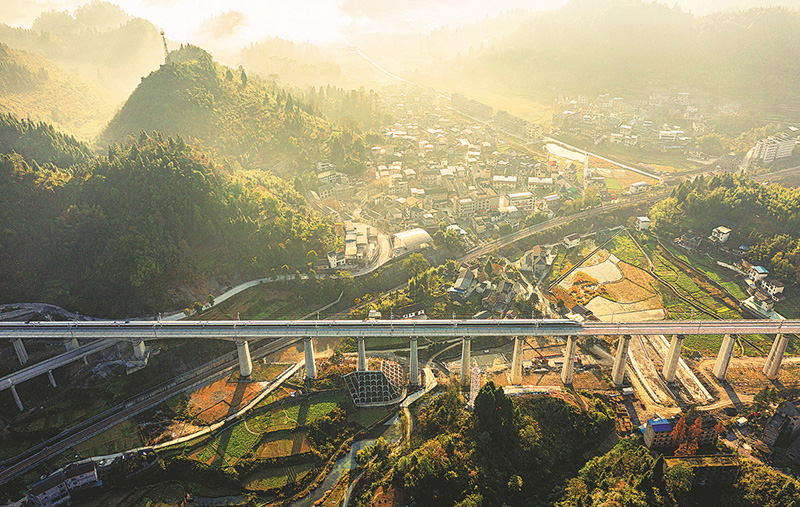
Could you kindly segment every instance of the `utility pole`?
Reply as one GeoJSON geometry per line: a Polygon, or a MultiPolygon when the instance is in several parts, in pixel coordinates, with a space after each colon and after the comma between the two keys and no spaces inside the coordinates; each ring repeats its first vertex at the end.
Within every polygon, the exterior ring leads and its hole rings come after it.
{"type": "Polygon", "coordinates": [[[160,32],[160,34],[162,38],[164,53],[164,62],[165,64],[169,63],[169,51],[167,45],[163,28],[162,28],[160,32]]]}

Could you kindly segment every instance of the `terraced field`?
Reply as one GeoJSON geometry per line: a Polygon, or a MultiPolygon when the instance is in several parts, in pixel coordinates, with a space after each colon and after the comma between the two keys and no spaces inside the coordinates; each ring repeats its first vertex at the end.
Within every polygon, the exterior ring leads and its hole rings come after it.
{"type": "MultiPolygon", "coordinates": [[[[192,458],[213,466],[232,466],[255,448],[264,433],[275,434],[266,438],[279,442],[287,437],[291,431],[300,426],[304,426],[323,417],[335,409],[338,403],[344,401],[344,394],[334,393],[316,397],[312,399],[303,399],[283,407],[276,407],[266,412],[248,417],[240,423],[224,430],[205,445],[191,454],[192,458]]],[[[301,448],[309,446],[306,440],[300,443],[301,448]]]]}

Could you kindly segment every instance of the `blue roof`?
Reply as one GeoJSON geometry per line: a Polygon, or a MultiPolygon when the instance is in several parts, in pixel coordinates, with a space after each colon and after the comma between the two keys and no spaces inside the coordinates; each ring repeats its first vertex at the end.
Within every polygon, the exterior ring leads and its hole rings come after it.
{"type": "Polygon", "coordinates": [[[769,272],[767,269],[761,266],[754,266],[753,268],[757,273],[762,274],[768,274],[769,272]]]}
{"type": "Polygon", "coordinates": [[[658,419],[654,420],[649,418],[648,422],[653,428],[655,433],[667,432],[672,431],[672,427],[670,423],[667,419],[658,419]]]}

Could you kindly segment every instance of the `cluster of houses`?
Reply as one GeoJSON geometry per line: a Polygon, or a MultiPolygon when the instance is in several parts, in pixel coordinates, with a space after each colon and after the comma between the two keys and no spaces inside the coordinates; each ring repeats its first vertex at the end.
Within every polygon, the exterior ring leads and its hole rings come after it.
{"type": "Polygon", "coordinates": [[[487,274],[475,265],[465,265],[461,266],[458,276],[452,286],[447,290],[451,300],[457,303],[462,303],[468,299],[475,293],[481,295],[481,306],[487,313],[486,317],[506,315],[509,306],[523,290],[520,283],[503,278],[496,283],[492,282],[487,274]]]}
{"type": "Polygon", "coordinates": [[[648,99],[638,100],[627,100],[623,97],[604,94],[591,98],[585,95],[570,96],[562,94],[558,101],[563,110],[553,115],[553,126],[567,132],[589,136],[598,144],[603,142],[631,147],[639,146],[664,150],[687,150],[693,147],[695,137],[710,131],[714,127],[696,105],[691,104],[688,92],[669,95],[654,93],[648,99]],[[674,124],[675,118],[680,116],[684,119],[678,124],[674,124]]]}
{"type": "Polygon", "coordinates": [[[70,463],[50,474],[31,486],[27,496],[27,504],[36,507],[56,507],[62,505],[71,505],[84,492],[103,485],[103,477],[107,477],[114,466],[120,466],[126,479],[139,474],[150,468],[160,461],[160,457],[153,449],[147,448],[116,455],[113,459],[104,459],[96,462],[92,458],[70,463]]]}
{"type": "MultiPolygon", "coordinates": [[[[773,311],[774,303],[785,299],[784,291],[785,285],[782,281],[770,276],[769,270],[762,266],[754,265],[742,258],[750,249],[745,245],[741,245],[737,248],[727,247],[735,223],[725,219],[725,224],[715,227],[707,238],[709,244],[740,259],[733,265],[722,264],[743,275],[743,281],[750,296],[741,303],[745,308],[764,318],[781,318],[773,311]]],[[[678,245],[687,250],[697,250],[704,240],[699,235],[689,232],[676,239],[678,245]]]]}
{"type": "Polygon", "coordinates": [[[27,500],[35,507],[51,507],[61,505],[68,505],[72,503],[72,496],[77,492],[95,487],[101,486],[102,482],[99,478],[94,461],[88,460],[81,462],[73,463],[62,469],[58,470],[32,486],[27,500]]]}
{"type": "Polygon", "coordinates": [[[781,301],[785,299],[784,292],[785,286],[783,282],[779,280],[769,276],[769,271],[762,266],[753,265],[743,259],[737,267],[746,274],[744,280],[750,297],[743,301],[743,306],[753,312],[760,317],[769,318],[780,318],[773,310],[775,302],[781,301]]]}
{"type": "MultiPolygon", "coordinates": [[[[691,98],[688,92],[673,94],[652,93],[648,99],[631,100],[609,94],[603,94],[593,98],[585,95],[561,94],[558,101],[561,110],[553,115],[553,127],[562,131],[591,137],[596,144],[604,143],[665,151],[678,151],[694,157],[703,157],[696,143],[697,138],[714,130],[715,126],[711,120],[691,98]]],[[[788,126],[781,132],[758,141],[751,152],[751,160],[759,160],[766,164],[791,156],[800,136],[800,127],[788,126]]],[[[725,155],[716,161],[721,170],[737,170],[741,161],[730,155],[725,155]]],[[[716,113],[726,116],[736,114],[736,108],[722,107],[716,113]]]]}
{"type": "Polygon", "coordinates": [[[321,259],[320,262],[312,263],[312,268],[325,270],[354,269],[364,266],[375,259],[379,252],[378,233],[376,229],[367,224],[345,221],[343,225],[344,241],[344,248],[337,251],[327,252],[326,259],[321,259]]]}
{"type": "MultiPolygon", "coordinates": [[[[495,115],[489,106],[455,95],[450,100],[425,91],[411,91],[393,98],[397,104],[389,106],[399,121],[382,129],[383,141],[369,150],[368,172],[360,177],[348,176],[329,163],[321,161],[317,163],[315,189],[309,192],[309,202],[335,218],[335,222],[348,221],[368,223],[390,232],[418,227],[430,230],[443,222],[471,230],[480,237],[490,237],[506,223],[516,229],[530,214],[541,213],[551,216],[565,203],[582,197],[582,185],[578,184],[581,167],[570,160],[545,158],[518,152],[498,138],[499,131],[535,135],[538,130],[525,122],[501,111],[495,115]],[[450,107],[473,118],[493,122],[460,123],[445,112],[450,107]]],[[[599,190],[600,199],[610,201],[621,191],[606,189],[604,183],[599,190]]],[[[631,193],[647,189],[644,185],[630,187],[631,193]]]]}

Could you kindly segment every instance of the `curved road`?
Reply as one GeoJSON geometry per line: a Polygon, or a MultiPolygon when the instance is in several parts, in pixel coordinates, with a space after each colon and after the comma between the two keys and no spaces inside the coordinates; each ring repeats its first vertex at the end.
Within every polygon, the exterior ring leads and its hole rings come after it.
{"type": "MultiPolygon", "coordinates": [[[[0,485],[13,478],[37,466],[43,462],[61,454],[70,448],[84,441],[114,425],[124,420],[140,413],[183,391],[195,386],[198,382],[210,379],[213,375],[222,373],[238,366],[238,358],[216,366],[213,370],[203,372],[201,378],[191,377],[158,394],[126,406],[118,412],[73,433],[23,459],[0,470],[0,485]]],[[[263,356],[288,346],[297,341],[297,338],[285,338],[274,341],[251,354],[253,359],[263,356]]]]}

